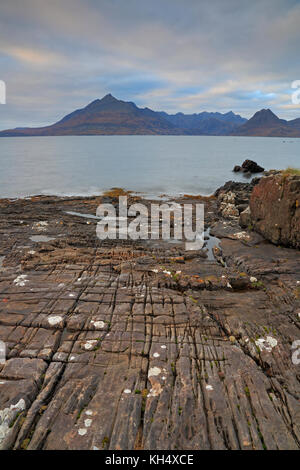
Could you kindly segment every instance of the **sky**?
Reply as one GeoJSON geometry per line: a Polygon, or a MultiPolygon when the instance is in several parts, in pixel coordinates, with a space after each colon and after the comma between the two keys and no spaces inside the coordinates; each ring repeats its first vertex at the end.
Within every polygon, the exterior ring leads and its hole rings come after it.
{"type": "Polygon", "coordinates": [[[139,106],[172,113],[183,112],[189,114],[205,111],[235,112],[249,119],[258,109],[271,108],[280,118],[291,119],[300,117],[300,104],[292,104],[292,82],[300,79],[300,0],[150,0],[0,0],[0,79],[6,83],[6,104],[0,104],[0,129],[28,126],[41,126],[51,124],[71,112],[110,92],[117,98],[134,102],[139,106]]]}

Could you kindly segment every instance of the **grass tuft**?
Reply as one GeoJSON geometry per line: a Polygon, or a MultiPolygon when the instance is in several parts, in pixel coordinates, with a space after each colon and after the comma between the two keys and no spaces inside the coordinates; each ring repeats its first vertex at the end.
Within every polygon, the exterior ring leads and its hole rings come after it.
{"type": "Polygon", "coordinates": [[[296,175],[300,176],[300,169],[296,168],[289,167],[284,170],[283,171],[283,175],[287,176],[292,175],[296,175]]]}

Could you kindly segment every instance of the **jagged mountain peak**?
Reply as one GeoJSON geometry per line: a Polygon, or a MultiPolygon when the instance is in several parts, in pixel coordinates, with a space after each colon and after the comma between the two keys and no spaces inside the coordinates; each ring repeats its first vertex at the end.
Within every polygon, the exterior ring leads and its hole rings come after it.
{"type": "Polygon", "coordinates": [[[256,112],[252,118],[248,121],[257,121],[266,123],[267,122],[276,122],[280,121],[280,120],[277,115],[274,114],[271,110],[272,109],[263,109],[261,110],[256,112]]]}

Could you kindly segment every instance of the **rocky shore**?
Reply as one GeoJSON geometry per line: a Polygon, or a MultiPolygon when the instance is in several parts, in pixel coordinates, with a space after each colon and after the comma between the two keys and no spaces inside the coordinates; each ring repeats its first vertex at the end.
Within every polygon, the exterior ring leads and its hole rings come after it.
{"type": "MultiPolygon", "coordinates": [[[[183,244],[158,241],[101,241],[97,239],[95,214],[102,197],[78,198],[39,197],[0,201],[0,338],[7,346],[7,359],[0,367],[0,449],[300,449],[300,367],[293,358],[293,343],[300,338],[300,261],[299,242],[299,177],[270,174],[247,183],[227,183],[210,198],[184,196],[176,202],[205,203],[206,247],[200,251],[186,252],[183,244]],[[279,212],[273,204],[278,197],[290,223],[286,231],[284,212],[279,212]]],[[[130,196],[130,200],[151,204],[137,196],[130,196]]],[[[110,196],[105,202],[117,203],[117,198],[110,196]]]]}

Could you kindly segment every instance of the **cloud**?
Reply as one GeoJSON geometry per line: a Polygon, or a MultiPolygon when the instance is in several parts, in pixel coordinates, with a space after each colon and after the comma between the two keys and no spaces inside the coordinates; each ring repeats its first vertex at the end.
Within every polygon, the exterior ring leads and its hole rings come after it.
{"type": "Polygon", "coordinates": [[[4,49],[2,45],[2,53],[7,55],[15,59],[29,64],[37,67],[50,66],[57,66],[63,64],[63,58],[58,56],[59,55],[48,51],[42,51],[37,49],[33,49],[24,47],[20,47],[8,46],[4,49]]]}
{"type": "Polygon", "coordinates": [[[283,118],[299,117],[299,108],[292,106],[290,88],[293,81],[299,79],[300,3],[296,0],[254,0],[248,3],[235,0],[212,0],[208,2],[173,0],[126,0],[26,0],[11,0],[0,5],[0,78],[7,83],[7,106],[0,106],[0,128],[27,125],[43,125],[53,122],[67,113],[109,92],[122,99],[134,101],[139,105],[172,112],[199,112],[204,110],[225,112],[231,109],[248,117],[259,108],[269,106],[283,118]]]}

